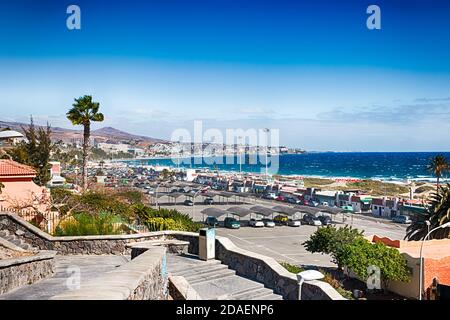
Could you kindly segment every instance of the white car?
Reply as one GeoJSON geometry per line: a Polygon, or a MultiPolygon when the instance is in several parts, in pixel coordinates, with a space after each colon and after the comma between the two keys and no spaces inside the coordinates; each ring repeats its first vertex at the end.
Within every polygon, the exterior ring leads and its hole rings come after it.
{"type": "Polygon", "coordinates": [[[267,227],[271,228],[275,227],[275,223],[274,221],[270,219],[265,218],[261,220],[263,221],[265,227],[267,227]]]}
{"type": "Polygon", "coordinates": [[[264,227],[264,222],[262,220],[252,219],[254,218],[250,219],[248,224],[250,225],[248,226],[257,227],[264,227]]]}
{"type": "Polygon", "coordinates": [[[301,224],[299,220],[297,220],[289,219],[287,223],[288,226],[296,227],[300,227],[301,224]]]}

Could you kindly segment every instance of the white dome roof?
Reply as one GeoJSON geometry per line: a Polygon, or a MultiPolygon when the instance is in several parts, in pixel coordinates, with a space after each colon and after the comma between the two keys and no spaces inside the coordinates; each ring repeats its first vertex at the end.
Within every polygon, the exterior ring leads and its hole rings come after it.
{"type": "Polygon", "coordinates": [[[0,131],[0,139],[11,138],[22,138],[24,137],[22,133],[12,130],[8,130],[4,131],[0,131]]]}

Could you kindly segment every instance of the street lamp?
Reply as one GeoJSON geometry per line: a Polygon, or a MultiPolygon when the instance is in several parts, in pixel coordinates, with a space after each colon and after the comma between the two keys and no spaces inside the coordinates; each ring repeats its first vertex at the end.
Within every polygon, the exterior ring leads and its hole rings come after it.
{"type": "Polygon", "coordinates": [[[423,247],[424,243],[428,238],[431,233],[439,229],[450,227],[450,222],[447,222],[429,231],[422,241],[420,251],[420,255],[419,259],[420,259],[419,279],[419,300],[422,300],[423,292],[423,266],[423,257],[422,259],[423,253],[423,247]]]}
{"type": "Polygon", "coordinates": [[[158,196],[158,188],[160,187],[161,183],[159,184],[157,184],[155,190],[155,203],[157,209],[159,207],[158,196]]]}
{"type": "Polygon", "coordinates": [[[299,282],[299,300],[301,300],[301,294],[303,282],[306,281],[319,280],[325,277],[324,276],[324,275],[320,272],[316,270],[308,270],[300,272],[297,274],[297,278],[299,282]]]}
{"type": "Polygon", "coordinates": [[[242,140],[242,136],[238,136],[238,142],[239,158],[239,166],[240,170],[239,171],[241,175],[242,173],[242,166],[241,151],[240,147],[239,143],[240,144],[242,140]]]}
{"type": "Polygon", "coordinates": [[[270,131],[270,129],[265,127],[263,131],[266,133],[266,141],[265,158],[265,170],[266,180],[268,177],[268,158],[267,154],[268,150],[268,134],[270,131]]]}
{"type": "Polygon", "coordinates": [[[195,199],[197,195],[197,194],[201,192],[201,190],[199,190],[195,192],[193,196],[192,205],[193,203],[192,208],[192,218],[194,221],[195,209],[195,199]]]}

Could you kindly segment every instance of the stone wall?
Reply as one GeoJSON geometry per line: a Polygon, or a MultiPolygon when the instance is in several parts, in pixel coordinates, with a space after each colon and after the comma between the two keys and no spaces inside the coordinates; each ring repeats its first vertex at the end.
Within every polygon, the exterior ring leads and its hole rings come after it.
{"type": "Polygon", "coordinates": [[[14,214],[1,212],[0,215],[0,230],[6,229],[15,234],[20,234],[20,238],[32,246],[41,250],[53,250],[63,255],[78,254],[117,254],[115,255],[129,254],[130,250],[126,245],[134,242],[160,239],[165,237],[166,232],[152,232],[140,234],[122,235],[90,236],[62,237],[54,237],[37,228],[14,214]]]}
{"type": "MultiPolygon", "coordinates": [[[[228,265],[231,269],[235,270],[237,274],[262,283],[276,293],[282,295],[284,299],[291,300],[299,300],[299,284],[296,275],[289,272],[276,261],[272,258],[241,249],[237,247],[227,238],[216,236],[216,258],[228,265]]],[[[333,288],[329,284],[322,281],[310,281],[303,283],[301,294],[301,299],[308,300],[343,300],[344,298],[333,288]]],[[[194,254],[198,254],[198,234],[185,232],[171,232],[168,237],[190,242],[189,253],[194,254]]]]}
{"type": "Polygon", "coordinates": [[[169,280],[169,291],[170,295],[173,300],[202,300],[202,299],[195,289],[192,288],[184,277],[180,276],[170,276],[168,280],[169,280]]]}
{"type": "Polygon", "coordinates": [[[55,269],[54,258],[57,252],[49,251],[42,251],[35,255],[22,257],[11,259],[0,260],[0,295],[18,287],[31,284],[52,275],[55,269]]]}
{"type": "Polygon", "coordinates": [[[155,247],[148,250],[129,262],[82,285],[80,289],[62,293],[53,297],[52,300],[166,300],[168,296],[168,284],[166,266],[166,248],[162,247],[155,247]]]}

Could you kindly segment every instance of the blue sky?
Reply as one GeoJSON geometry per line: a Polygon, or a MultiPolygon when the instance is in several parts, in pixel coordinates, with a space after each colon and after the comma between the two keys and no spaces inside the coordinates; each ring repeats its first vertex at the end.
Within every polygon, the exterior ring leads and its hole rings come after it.
{"type": "Polygon", "coordinates": [[[315,150],[374,151],[449,151],[450,128],[450,2],[434,0],[432,6],[425,1],[241,1],[223,0],[193,1],[188,0],[128,1],[24,1],[19,0],[0,3],[0,69],[1,119],[25,121],[31,113],[39,123],[48,121],[54,126],[71,127],[64,115],[75,97],[91,93],[100,104],[107,120],[99,126],[109,125],[134,133],[168,139],[175,128],[192,129],[193,120],[203,120],[205,127],[224,128],[280,128],[281,144],[315,150]],[[70,31],[66,28],[66,9],[72,3],[81,7],[82,30],[70,31]],[[366,7],[375,3],[381,7],[382,30],[366,29],[366,7]]]}

